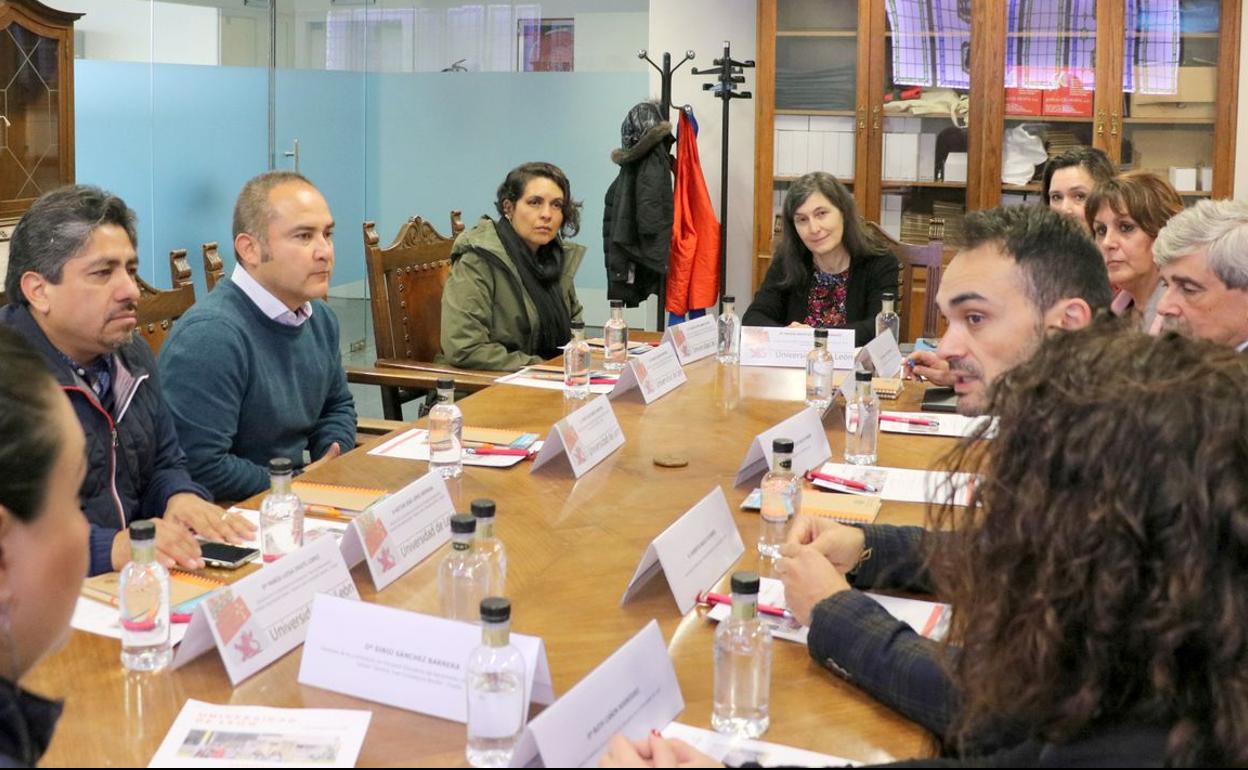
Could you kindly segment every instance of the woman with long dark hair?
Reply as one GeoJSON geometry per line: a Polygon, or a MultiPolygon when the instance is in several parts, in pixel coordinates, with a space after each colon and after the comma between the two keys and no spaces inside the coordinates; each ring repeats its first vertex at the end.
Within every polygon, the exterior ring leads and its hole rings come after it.
{"type": "Polygon", "coordinates": [[[573,200],[567,176],[554,164],[534,162],[512,169],[497,190],[495,206],[499,216],[496,221],[486,216],[456,239],[451,256],[453,267],[442,296],[441,331],[441,360],[465,369],[514,370],[558,355],[571,337],[571,322],[581,320],[582,309],[573,282],[586,248],[566,240],[579,232],[579,203],[573,200]]]}
{"type": "Polygon", "coordinates": [[[868,343],[875,335],[875,316],[880,312],[884,293],[896,295],[900,268],[897,258],[864,227],[851,194],[837,179],[824,172],[814,172],[797,179],[789,188],[782,207],[783,228],[775,246],[770,267],[742,321],[746,326],[775,326],[796,325],[823,328],[843,328],[855,331],[856,346],[868,343]]]}

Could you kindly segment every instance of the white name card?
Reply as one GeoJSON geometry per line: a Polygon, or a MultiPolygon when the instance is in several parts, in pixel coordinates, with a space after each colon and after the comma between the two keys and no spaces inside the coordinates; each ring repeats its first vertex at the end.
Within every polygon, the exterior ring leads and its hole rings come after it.
{"type": "MultiPolygon", "coordinates": [[[[316,597],[298,678],[300,683],[462,723],[467,720],[465,690],[466,665],[472,652],[481,642],[481,626],[364,602],[353,602],[324,595],[316,597]]],[[[555,699],[544,644],[540,638],[512,633],[509,640],[522,654],[526,668],[525,691],[529,701],[548,705],[555,699]]]]}
{"type": "Polygon", "coordinates": [[[335,539],[324,536],[235,583],[218,589],[196,606],[186,634],[175,656],[173,667],[177,669],[215,646],[218,650],[232,684],[236,685],[301,644],[306,636],[313,598],[321,593],[356,600],[359,596],[335,539]]]}
{"type": "Polygon", "coordinates": [[[635,388],[640,388],[644,401],[648,404],[673,390],[686,382],[686,378],[675,349],[670,342],[665,342],[658,347],[640,356],[630,358],[616,385],[608,397],[612,399],[635,388]]]}
{"type": "Polygon", "coordinates": [[[454,505],[442,476],[436,472],[430,472],[356,516],[345,533],[341,547],[344,558],[352,566],[362,559],[366,561],[376,590],[382,590],[422,561],[450,539],[449,518],[455,514],[454,505]]]}
{"type": "Polygon", "coordinates": [[[680,612],[684,614],[694,607],[699,593],[712,587],[716,581],[732,567],[744,552],[744,545],[723,491],[717,487],[668,527],[649,544],[621,599],[621,605],[626,602],[660,570],[664,573],[680,612]]]}
{"type": "MultiPolygon", "coordinates": [[[[805,327],[743,327],[741,340],[740,365],[797,368],[805,368],[809,353],[814,348],[814,329],[805,327]]],[[[835,369],[852,369],[854,360],[854,331],[841,329],[829,329],[827,345],[833,356],[835,369]]]]}
{"type": "Polygon", "coordinates": [[[640,740],[651,731],[664,729],[684,709],[684,700],[658,623],[652,619],[646,626],[558,700],[530,722],[513,755],[512,767],[526,766],[539,754],[545,767],[596,767],[610,738],[621,733],[630,740],[640,740]]]}
{"type": "Polygon", "coordinates": [[[574,474],[578,478],[591,469],[624,444],[624,435],[607,397],[599,396],[554,425],[533,464],[531,474],[556,457],[566,454],[574,474]]]}
{"type": "Polygon", "coordinates": [[[902,376],[902,357],[897,340],[890,331],[885,330],[864,347],[865,351],[873,366],[875,377],[890,379],[902,376]]]}
{"type": "Polygon", "coordinates": [[[674,346],[682,366],[716,354],[718,349],[718,325],[717,318],[709,312],[701,317],[668,327],[663,336],[663,342],[671,342],[674,346]]]}
{"type": "Polygon", "coordinates": [[[734,485],[740,485],[755,475],[770,468],[773,456],[772,449],[773,439],[788,438],[794,441],[792,471],[799,476],[818,466],[831,457],[831,451],[820,415],[814,408],[807,407],[801,412],[758,435],[752,443],[738,471],[734,485]]]}

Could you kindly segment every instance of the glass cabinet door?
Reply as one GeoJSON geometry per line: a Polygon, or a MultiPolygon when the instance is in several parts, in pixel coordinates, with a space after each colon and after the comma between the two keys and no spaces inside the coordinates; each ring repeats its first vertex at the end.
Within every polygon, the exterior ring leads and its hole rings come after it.
{"type": "Polygon", "coordinates": [[[1097,43],[1097,0],[1009,0],[1007,23],[1004,106],[1004,134],[1002,138],[1002,205],[1032,203],[1040,197],[1043,168],[1048,159],[1075,148],[1095,145],[1095,127],[1105,128],[1105,115],[1097,124],[1094,108],[1097,43]]]}
{"type": "Polygon", "coordinates": [[[62,100],[59,73],[61,59],[58,39],[40,36],[13,20],[0,33],[0,81],[3,85],[3,113],[0,120],[0,216],[25,209],[33,199],[65,183],[60,147],[62,100]]]}
{"type": "Polygon", "coordinates": [[[974,97],[971,74],[972,20],[970,3],[953,0],[885,0],[885,63],[883,105],[872,107],[871,122],[883,121],[881,157],[880,224],[887,233],[904,242],[921,244],[929,241],[929,221],[934,217],[945,221],[944,238],[950,247],[960,245],[961,222],[966,210],[969,169],[967,119],[970,98],[974,97]]]}
{"type": "Polygon", "coordinates": [[[1121,134],[1121,168],[1150,170],[1167,179],[1189,201],[1212,194],[1219,51],[1220,0],[1127,0],[1122,105],[1110,115],[1110,134],[1121,134]]]}
{"type": "Polygon", "coordinates": [[[774,155],[773,178],[773,224],[780,211],[785,192],[792,181],[809,172],[825,170],[853,190],[856,152],[855,113],[858,73],[859,0],[778,0],[776,7],[774,155]]]}

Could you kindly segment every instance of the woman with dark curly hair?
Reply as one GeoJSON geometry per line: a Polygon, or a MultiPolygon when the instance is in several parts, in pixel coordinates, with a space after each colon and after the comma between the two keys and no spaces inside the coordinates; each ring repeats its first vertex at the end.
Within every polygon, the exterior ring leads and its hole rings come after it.
{"type": "Polygon", "coordinates": [[[442,294],[440,340],[442,361],[465,369],[515,370],[558,355],[571,337],[571,322],[581,320],[582,309],[573,282],[586,248],[565,239],[578,234],[580,204],[572,199],[569,179],[555,164],[534,161],[511,169],[497,190],[495,206],[500,217],[495,221],[484,215],[473,228],[458,236],[451,251],[452,271],[442,294]]]}
{"type": "MultiPolygon", "coordinates": [[[[990,425],[960,444],[946,464],[952,470],[979,474],[968,509],[945,504],[931,515],[928,568],[937,592],[956,608],[949,637],[962,647],[944,650],[958,711],[945,730],[953,756],[931,763],[1000,766],[1248,766],[1248,498],[1248,359],[1225,346],[1168,335],[1155,339],[1109,320],[1085,330],[1052,336],[1032,359],[1005,374],[995,383],[989,412],[997,416],[996,435],[987,441],[990,425]],[[1008,745],[986,756],[970,754],[969,746],[1008,745]]],[[[667,741],[635,747],[617,738],[604,764],[630,761],[630,753],[684,763],[690,748],[667,741]]],[[[851,572],[864,557],[845,560],[851,572]]]]}

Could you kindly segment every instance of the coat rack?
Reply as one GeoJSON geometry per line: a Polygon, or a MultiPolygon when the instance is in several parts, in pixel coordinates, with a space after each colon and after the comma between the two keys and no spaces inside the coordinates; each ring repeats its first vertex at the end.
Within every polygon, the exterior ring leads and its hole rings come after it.
{"type": "MultiPolygon", "coordinates": [[[[666,120],[670,115],[671,107],[672,79],[673,73],[687,62],[695,59],[695,53],[692,49],[686,51],[683,59],[673,67],[671,53],[664,52],[662,56],[662,66],[654,62],[648,55],[648,51],[643,49],[638,51],[638,58],[647,61],[659,74],[661,79],[660,100],[660,110],[666,120]]],[[[660,281],[657,293],[658,306],[656,314],[656,329],[661,331],[665,328],[666,318],[666,279],[660,281]]],[[[696,74],[698,70],[692,70],[696,74]]]]}
{"type": "Polygon", "coordinates": [[[754,60],[738,61],[731,59],[730,41],[724,41],[722,58],[713,60],[714,67],[702,70],[692,69],[692,75],[715,75],[718,82],[703,83],[703,90],[713,91],[715,98],[722,99],[721,184],[720,217],[720,275],[721,285],[719,309],[722,314],[724,290],[726,286],[727,216],[728,200],[729,124],[729,106],[732,99],[750,99],[753,95],[748,91],[737,92],[738,85],[745,82],[744,69],[756,67],[754,60]]]}

